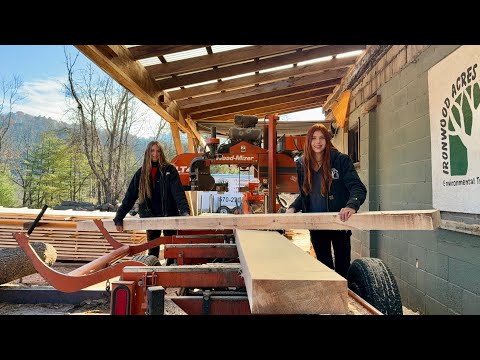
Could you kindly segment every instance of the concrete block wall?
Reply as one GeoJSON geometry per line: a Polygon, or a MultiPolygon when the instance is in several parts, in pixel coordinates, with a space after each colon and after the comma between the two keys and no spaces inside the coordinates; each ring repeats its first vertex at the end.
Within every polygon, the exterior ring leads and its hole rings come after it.
{"type": "MultiPolygon", "coordinates": [[[[369,190],[369,198],[363,207],[373,210],[407,210],[432,208],[430,132],[427,71],[459,46],[450,45],[434,45],[426,47],[415,56],[408,56],[407,46],[396,48],[398,72],[392,74],[391,78],[377,88],[376,93],[381,96],[381,103],[370,114],[361,116],[361,103],[355,106],[349,117],[349,122],[363,121],[369,135],[361,138],[360,145],[368,149],[368,155],[362,156],[359,171],[369,190]]],[[[448,230],[441,229],[436,231],[372,231],[367,235],[357,235],[359,243],[355,245],[355,250],[363,254],[362,247],[369,244],[370,256],[381,258],[393,272],[399,286],[403,304],[411,309],[424,314],[480,314],[480,237],[448,230]]],[[[370,88],[363,83],[364,90],[370,88]]],[[[390,51],[395,52],[395,46],[390,51]]]]}

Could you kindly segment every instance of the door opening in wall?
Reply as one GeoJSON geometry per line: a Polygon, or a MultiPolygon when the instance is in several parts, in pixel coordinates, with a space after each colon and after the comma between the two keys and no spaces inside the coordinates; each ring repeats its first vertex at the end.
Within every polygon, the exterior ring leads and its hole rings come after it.
{"type": "Polygon", "coordinates": [[[358,119],[358,122],[353,127],[349,129],[348,134],[348,154],[349,156],[352,160],[354,164],[359,164],[360,161],[359,142],[360,137],[359,136],[360,129],[359,125],[360,119],[358,119]]]}

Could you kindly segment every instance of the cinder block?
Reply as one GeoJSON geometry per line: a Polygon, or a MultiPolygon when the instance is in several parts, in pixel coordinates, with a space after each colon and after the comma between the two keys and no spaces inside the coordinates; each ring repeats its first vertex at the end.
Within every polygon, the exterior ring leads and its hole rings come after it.
{"type": "MultiPolygon", "coordinates": [[[[408,302],[408,308],[421,314],[425,314],[425,293],[422,292],[413,286],[408,285],[407,287],[408,291],[407,294],[408,298],[406,302],[407,304],[408,302]]],[[[402,299],[402,303],[405,306],[403,297],[402,299]]]]}
{"type": "Polygon", "coordinates": [[[412,244],[408,244],[408,255],[407,262],[415,268],[418,269],[426,269],[426,256],[427,252],[425,248],[412,244]]]}
{"type": "Polygon", "coordinates": [[[449,315],[449,312],[447,307],[434,299],[427,295],[425,297],[425,315],[449,315]]]}
{"type": "Polygon", "coordinates": [[[427,295],[433,298],[437,301],[446,306],[448,305],[449,301],[448,297],[449,295],[449,284],[447,281],[427,272],[425,278],[425,283],[426,287],[425,291],[426,295],[427,295]]]}
{"type": "Polygon", "coordinates": [[[463,303],[462,301],[463,307],[463,315],[480,315],[480,296],[471,292],[464,290],[463,293],[463,303]]]}
{"type": "Polygon", "coordinates": [[[447,305],[449,309],[454,311],[454,312],[459,314],[463,313],[463,294],[464,290],[458,286],[455,285],[450,283],[448,286],[448,290],[447,305]]]}
{"type": "Polygon", "coordinates": [[[402,261],[400,265],[401,269],[401,271],[400,278],[405,281],[409,284],[413,286],[416,286],[416,271],[415,267],[405,261],[402,261]]]}
{"type": "Polygon", "coordinates": [[[432,251],[426,251],[426,271],[443,279],[448,280],[448,256],[432,251]]]}
{"type": "Polygon", "coordinates": [[[448,277],[449,281],[467,290],[476,294],[480,294],[480,266],[475,265],[450,257],[449,256],[448,277]]]}

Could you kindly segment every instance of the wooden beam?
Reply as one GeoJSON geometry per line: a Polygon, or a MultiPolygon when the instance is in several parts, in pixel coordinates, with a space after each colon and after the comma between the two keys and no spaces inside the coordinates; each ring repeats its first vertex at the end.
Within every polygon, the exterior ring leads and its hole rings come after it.
{"type": "Polygon", "coordinates": [[[362,110],[362,114],[365,114],[376,108],[377,106],[381,101],[381,96],[375,94],[374,96],[365,103],[362,110]]]}
{"type": "Polygon", "coordinates": [[[351,51],[364,49],[366,45],[334,45],[330,46],[323,46],[308,50],[300,50],[290,54],[276,56],[240,64],[222,67],[196,73],[158,80],[157,83],[161,89],[166,89],[179,87],[191,84],[229,77],[276,67],[285,65],[294,64],[301,62],[323,57],[351,51]]]}
{"type": "MultiPolygon", "coordinates": [[[[327,99],[327,95],[318,96],[309,98],[303,98],[299,100],[292,101],[275,104],[267,106],[263,106],[257,107],[254,106],[248,109],[244,109],[242,112],[243,115],[254,115],[266,113],[269,114],[276,114],[283,110],[288,109],[299,106],[308,105],[316,105],[318,108],[327,99]]],[[[224,118],[229,115],[232,120],[233,116],[239,112],[234,111],[232,112],[224,112],[214,116],[206,117],[200,117],[200,114],[191,119],[197,119],[205,121],[211,121],[218,118],[224,118]]]]}
{"type": "Polygon", "coordinates": [[[214,54],[195,57],[169,63],[152,65],[146,68],[152,78],[159,78],[171,75],[192,72],[228,64],[235,63],[260,57],[273,55],[298,49],[309,45],[259,45],[257,46],[251,46],[234,50],[222,52],[214,54]]]}
{"type": "Polygon", "coordinates": [[[192,133],[187,133],[188,148],[189,152],[194,153],[195,151],[194,137],[190,134],[192,133]]]}
{"type": "Polygon", "coordinates": [[[323,95],[327,95],[331,93],[334,86],[327,87],[323,87],[322,83],[315,83],[307,85],[283,89],[261,94],[240,97],[236,99],[223,101],[219,101],[213,104],[208,104],[200,106],[192,107],[185,111],[190,114],[235,106],[273,99],[277,99],[286,96],[293,96],[302,93],[306,95],[307,92],[316,91],[321,91],[323,95]]]}
{"type": "Polygon", "coordinates": [[[135,96],[170,123],[176,123],[183,131],[187,130],[185,125],[178,123],[177,119],[171,116],[159,103],[159,98],[161,91],[156,83],[149,75],[145,68],[133,59],[129,51],[121,45],[74,45],[80,51],[115,80],[130,91],[135,96]],[[109,51],[104,48],[108,47],[109,51]],[[111,55],[116,53],[116,56],[111,55]]]}
{"type": "Polygon", "coordinates": [[[323,77],[321,81],[339,78],[345,72],[342,68],[353,65],[353,59],[346,59],[336,59],[324,62],[299,66],[283,70],[273,71],[220,82],[173,91],[169,92],[172,100],[176,100],[185,99],[194,96],[206,95],[226,90],[233,90],[258,84],[283,80],[293,77],[299,77],[322,72],[323,77]]]}
{"type": "Polygon", "coordinates": [[[289,89],[293,89],[311,85],[318,89],[329,88],[337,85],[340,83],[341,77],[324,81],[320,79],[325,76],[320,73],[306,76],[290,78],[285,80],[263,84],[256,86],[207,95],[184,100],[180,100],[176,101],[180,109],[186,113],[196,111],[192,109],[219,104],[222,105],[230,101],[243,101],[247,99],[258,97],[278,91],[288,91],[289,89]]]}
{"type": "Polygon", "coordinates": [[[152,57],[159,57],[168,54],[176,53],[178,52],[192,50],[208,46],[210,45],[142,45],[139,46],[128,48],[132,55],[135,60],[139,60],[152,57]]]}
{"type": "MultiPolygon", "coordinates": [[[[294,103],[286,104],[285,107],[272,109],[268,111],[263,111],[255,112],[255,114],[259,119],[263,119],[264,116],[269,115],[275,114],[279,115],[291,113],[304,110],[316,108],[320,108],[323,102],[318,102],[316,101],[312,103],[308,103],[296,104],[294,103]]],[[[219,122],[227,122],[231,124],[230,127],[233,126],[233,117],[229,114],[226,115],[208,119],[197,120],[196,123],[198,124],[202,124],[210,122],[214,123],[219,122]]],[[[320,118],[318,121],[321,122],[320,118]]]]}
{"type": "Polygon", "coordinates": [[[314,258],[277,232],[246,230],[235,230],[234,234],[246,287],[250,307],[252,314],[346,314],[348,310],[348,293],[347,280],[319,261],[314,258]]]}
{"type": "MultiPolygon", "coordinates": [[[[186,222],[184,217],[124,218],[124,230],[145,230],[176,229],[180,230],[197,229],[261,229],[278,230],[282,229],[355,230],[436,230],[440,224],[440,214],[438,210],[406,210],[404,211],[383,211],[361,212],[353,215],[345,222],[341,221],[337,213],[252,214],[236,215],[231,214],[207,215],[191,217],[186,222]]],[[[94,231],[98,229],[93,221],[79,221],[77,225],[77,230],[83,230],[94,231]]],[[[104,225],[108,231],[115,231],[113,220],[104,220],[104,225]]]]}
{"type": "Polygon", "coordinates": [[[344,90],[352,90],[360,79],[371,69],[372,69],[381,58],[391,47],[393,45],[370,45],[362,55],[358,57],[356,63],[345,76],[340,84],[325,104],[325,111],[328,111],[336,99],[342,94],[344,90]]]}
{"type": "Polygon", "coordinates": [[[185,120],[188,126],[189,126],[190,132],[194,134],[194,135],[198,140],[201,145],[201,146],[206,147],[206,141],[201,135],[198,131],[196,125],[188,116],[185,120]]]}
{"type": "Polygon", "coordinates": [[[473,235],[480,236],[480,225],[478,224],[469,224],[461,222],[450,220],[443,220],[442,218],[440,227],[443,229],[465,233],[473,235]]]}
{"type": "Polygon", "coordinates": [[[177,155],[179,155],[183,153],[183,151],[180,137],[179,130],[177,125],[173,123],[170,123],[172,135],[174,141],[174,145],[176,150],[177,155]]]}
{"type": "Polygon", "coordinates": [[[283,96],[276,96],[269,98],[260,99],[250,102],[238,104],[231,106],[223,107],[196,113],[189,113],[193,119],[198,118],[202,119],[220,115],[236,113],[238,114],[252,109],[277,105],[299,100],[304,100],[320,96],[327,96],[332,92],[328,89],[313,89],[313,90],[295,93],[295,92],[283,94],[283,96]]]}

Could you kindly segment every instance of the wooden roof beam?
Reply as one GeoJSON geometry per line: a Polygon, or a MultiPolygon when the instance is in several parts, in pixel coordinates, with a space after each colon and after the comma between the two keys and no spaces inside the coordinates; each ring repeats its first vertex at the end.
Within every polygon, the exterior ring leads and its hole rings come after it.
{"type": "MultiPolygon", "coordinates": [[[[300,111],[322,107],[322,102],[313,102],[313,103],[297,105],[294,104],[281,109],[277,108],[276,111],[268,110],[270,111],[261,111],[254,114],[260,119],[263,119],[265,115],[270,115],[274,114],[281,115],[290,113],[300,111]]],[[[230,123],[230,127],[233,126],[233,115],[227,115],[225,116],[212,119],[208,119],[196,120],[197,127],[202,125],[207,126],[204,124],[219,123],[223,123],[227,122],[230,123]]]]}
{"type": "Polygon", "coordinates": [[[160,57],[167,54],[177,53],[178,52],[192,50],[200,48],[210,46],[208,45],[143,45],[139,46],[128,48],[134,60],[139,60],[148,58],[153,57],[160,57]]]}
{"type": "Polygon", "coordinates": [[[230,114],[232,113],[237,114],[242,113],[249,110],[258,108],[283,104],[294,101],[299,100],[312,98],[320,96],[324,96],[326,97],[332,92],[328,89],[314,89],[309,91],[296,93],[297,94],[285,94],[281,96],[264,100],[260,100],[256,101],[233,106],[226,107],[218,109],[207,111],[191,114],[192,119],[197,119],[210,118],[219,115],[230,114]]]}
{"type": "Polygon", "coordinates": [[[167,89],[179,87],[191,84],[214,80],[257,71],[264,69],[273,68],[279,66],[292,64],[305,61],[346,52],[365,49],[366,45],[333,45],[331,46],[324,46],[304,51],[300,50],[289,54],[276,56],[240,64],[228,66],[206,71],[159,80],[157,82],[160,88],[167,89]]]}
{"type": "Polygon", "coordinates": [[[162,93],[155,82],[151,78],[145,68],[133,59],[130,53],[125,47],[118,45],[75,45],[76,48],[102,69],[115,80],[131,92],[135,96],[170,123],[175,123],[184,131],[189,131],[189,127],[170,114],[160,103],[160,96],[162,93]]]}
{"type": "Polygon", "coordinates": [[[262,73],[225,81],[173,91],[169,92],[172,100],[186,99],[193,96],[207,95],[225,90],[233,90],[258,84],[283,80],[293,77],[299,77],[322,72],[325,72],[323,80],[339,78],[345,72],[341,68],[349,67],[355,63],[355,59],[347,58],[342,59],[334,59],[329,61],[317,63],[294,67],[288,69],[262,73]]]}
{"type": "MultiPolygon", "coordinates": [[[[273,99],[286,96],[293,96],[297,94],[305,93],[313,91],[322,91],[322,95],[329,95],[332,91],[335,84],[333,83],[328,87],[322,86],[323,83],[315,83],[296,87],[288,88],[260,94],[240,97],[236,99],[221,101],[214,103],[190,108],[184,112],[192,115],[196,113],[204,112],[236,106],[248,104],[260,101],[264,102],[273,99]]],[[[339,79],[338,81],[335,83],[339,83],[339,79]]]]}
{"type": "MultiPolygon", "coordinates": [[[[298,87],[307,86],[313,84],[319,89],[324,88],[328,88],[339,84],[341,80],[341,74],[337,79],[323,80],[325,77],[323,73],[320,73],[301,77],[293,77],[288,79],[250,87],[202,96],[189,99],[175,101],[183,112],[190,112],[194,108],[204,106],[211,106],[231,100],[235,101],[252,96],[259,96],[277,91],[292,89],[298,87]]],[[[344,68],[344,73],[346,73],[348,69],[344,68]]]]}
{"type": "MultiPolygon", "coordinates": [[[[327,96],[322,94],[321,96],[311,97],[313,98],[304,99],[267,106],[258,107],[245,110],[241,112],[244,115],[254,115],[267,113],[270,114],[280,113],[280,111],[294,107],[306,105],[311,105],[315,104],[318,108],[326,100],[327,96]]],[[[230,113],[220,114],[215,116],[211,116],[207,118],[198,118],[198,120],[205,121],[212,121],[219,120],[224,121],[229,120],[233,122],[234,115],[239,112],[232,112],[230,113]]]]}
{"type": "Polygon", "coordinates": [[[258,45],[213,54],[195,57],[163,64],[152,65],[146,68],[152,78],[158,78],[176,74],[186,73],[211,68],[215,66],[219,66],[238,62],[265,56],[277,54],[290,51],[309,46],[310,45],[258,45]]]}

